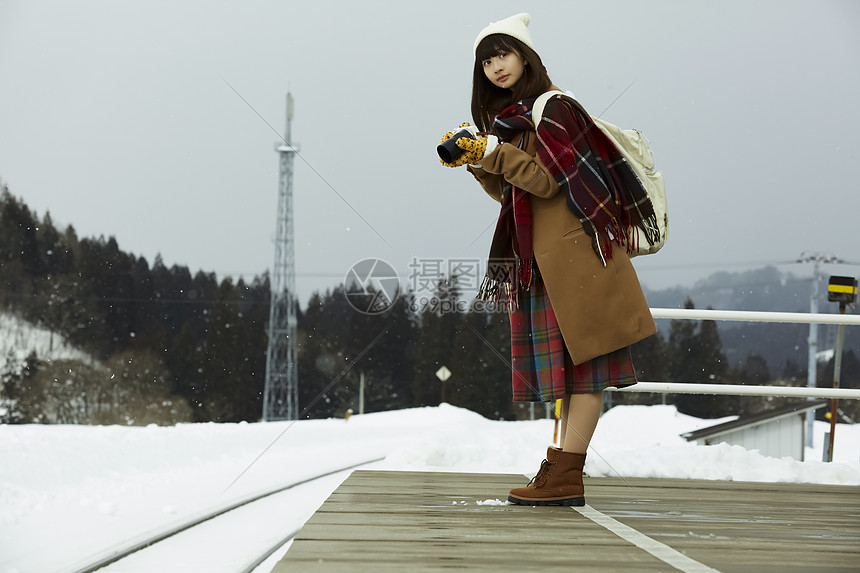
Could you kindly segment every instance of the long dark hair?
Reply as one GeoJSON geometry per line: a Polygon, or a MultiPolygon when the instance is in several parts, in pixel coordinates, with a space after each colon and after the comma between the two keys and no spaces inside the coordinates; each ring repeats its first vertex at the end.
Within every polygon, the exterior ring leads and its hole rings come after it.
{"type": "Polygon", "coordinates": [[[525,98],[536,97],[550,89],[551,82],[539,55],[532,49],[517,39],[504,34],[492,34],[481,40],[476,49],[476,56],[474,65],[471,110],[474,123],[482,131],[489,131],[495,116],[511,104],[525,98]],[[523,57],[526,64],[523,75],[511,89],[500,88],[494,85],[485,75],[482,62],[502,52],[515,53],[523,57]]]}

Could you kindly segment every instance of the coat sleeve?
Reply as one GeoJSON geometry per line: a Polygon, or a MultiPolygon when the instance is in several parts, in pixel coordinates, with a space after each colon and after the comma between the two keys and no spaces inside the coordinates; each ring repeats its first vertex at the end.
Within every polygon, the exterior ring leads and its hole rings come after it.
{"type": "Polygon", "coordinates": [[[475,178],[489,196],[501,204],[502,197],[502,185],[503,179],[500,175],[488,173],[483,168],[467,165],[467,169],[475,178]]]}
{"type": "Polygon", "coordinates": [[[502,143],[478,163],[486,173],[501,176],[512,185],[536,196],[548,199],[556,195],[559,191],[559,187],[555,179],[536,155],[532,155],[508,143],[502,143]]]}

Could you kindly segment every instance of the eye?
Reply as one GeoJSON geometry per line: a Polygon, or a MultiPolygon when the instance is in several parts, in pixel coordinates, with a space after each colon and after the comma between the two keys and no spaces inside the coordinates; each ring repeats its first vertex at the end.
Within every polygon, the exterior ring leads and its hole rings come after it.
{"type": "Polygon", "coordinates": [[[491,64],[491,60],[487,59],[482,62],[482,65],[485,67],[490,65],[491,64]]]}
{"type": "Polygon", "coordinates": [[[499,52],[499,57],[503,59],[507,57],[508,55],[508,53],[506,52],[501,52],[500,54],[499,52]]]}

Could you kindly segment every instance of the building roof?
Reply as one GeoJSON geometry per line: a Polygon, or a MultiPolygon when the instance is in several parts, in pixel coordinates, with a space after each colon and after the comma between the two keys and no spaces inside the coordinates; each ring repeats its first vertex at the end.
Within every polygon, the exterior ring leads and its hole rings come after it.
{"type": "Polygon", "coordinates": [[[761,413],[690,432],[680,435],[688,441],[693,441],[713,437],[746,428],[756,426],[822,407],[828,404],[828,399],[802,402],[780,409],[762,412],[761,413]]]}

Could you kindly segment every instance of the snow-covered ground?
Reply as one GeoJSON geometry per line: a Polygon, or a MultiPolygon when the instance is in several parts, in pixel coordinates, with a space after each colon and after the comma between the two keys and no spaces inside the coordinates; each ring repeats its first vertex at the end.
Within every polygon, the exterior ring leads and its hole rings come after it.
{"type": "MultiPolygon", "coordinates": [[[[252,424],[193,424],[165,427],[0,426],[0,573],[55,572],[115,543],[261,488],[374,458],[386,458],[374,467],[386,469],[534,474],[553,436],[553,421],[492,422],[468,410],[444,406],[354,416],[347,421],[341,419],[252,424]]],[[[801,482],[860,485],[860,425],[838,427],[834,463],[767,458],[734,445],[693,446],[678,435],[719,422],[681,415],[671,406],[619,406],[606,413],[600,422],[585,469],[592,476],[627,476],[801,482]]],[[[295,519],[305,520],[337,484],[308,492],[304,505],[295,509],[295,519]]],[[[807,451],[807,460],[820,460],[826,423],[816,422],[815,448],[807,451]]],[[[481,501],[505,498],[507,492],[489,491],[481,501]]]]}
{"type": "Polygon", "coordinates": [[[4,312],[0,312],[0,368],[4,367],[10,357],[17,362],[22,362],[31,351],[35,351],[38,357],[42,360],[73,359],[88,361],[92,360],[87,354],[70,345],[62,336],[55,334],[44,328],[35,326],[21,318],[4,312]]]}

